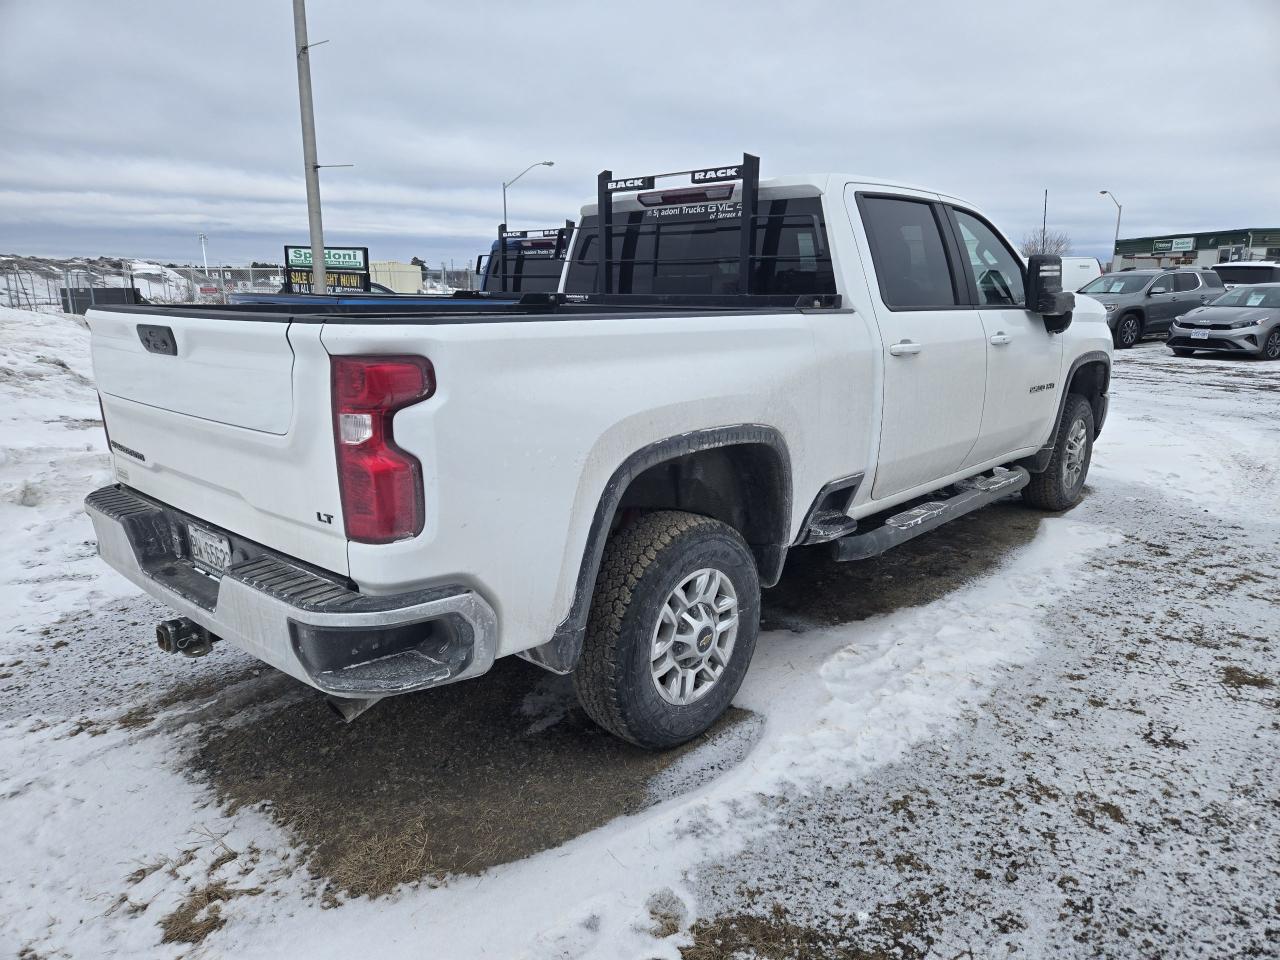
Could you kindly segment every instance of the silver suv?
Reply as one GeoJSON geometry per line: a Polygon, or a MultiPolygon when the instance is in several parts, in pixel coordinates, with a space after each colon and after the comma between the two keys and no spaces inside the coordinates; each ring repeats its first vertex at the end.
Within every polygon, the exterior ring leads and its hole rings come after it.
{"type": "Polygon", "coordinates": [[[1098,300],[1106,310],[1108,323],[1116,348],[1129,348],[1146,335],[1167,331],[1174,318],[1217,297],[1225,291],[1222,279],[1211,269],[1178,269],[1174,270],[1132,270],[1106,274],[1085,285],[1079,292],[1098,300]]]}

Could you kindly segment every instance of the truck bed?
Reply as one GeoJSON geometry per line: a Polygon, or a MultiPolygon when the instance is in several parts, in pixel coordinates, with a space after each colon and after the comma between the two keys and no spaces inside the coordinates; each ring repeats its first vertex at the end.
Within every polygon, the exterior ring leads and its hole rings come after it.
{"type": "Polygon", "coordinates": [[[660,314],[664,316],[758,313],[841,309],[840,295],[731,295],[559,294],[525,294],[518,299],[470,297],[458,302],[468,304],[462,310],[454,303],[433,309],[421,303],[391,304],[345,301],[336,297],[332,303],[260,303],[211,306],[202,304],[140,305],[111,305],[96,307],[97,311],[145,315],[283,323],[362,323],[427,325],[562,320],[615,319],[660,314]]]}

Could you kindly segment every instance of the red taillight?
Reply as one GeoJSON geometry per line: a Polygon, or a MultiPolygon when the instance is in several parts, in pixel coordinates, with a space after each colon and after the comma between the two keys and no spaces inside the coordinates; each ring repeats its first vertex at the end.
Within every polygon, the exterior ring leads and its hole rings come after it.
{"type": "Polygon", "coordinates": [[[405,356],[334,357],[331,361],[335,443],[346,534],[350,539],[370,543],[386,543],[414,536],[423,530],[425,515],[421,463],[396,445],[391,427],[394,412],[431,396],[435,389],[434,369],[426,358],[405,356]]]}

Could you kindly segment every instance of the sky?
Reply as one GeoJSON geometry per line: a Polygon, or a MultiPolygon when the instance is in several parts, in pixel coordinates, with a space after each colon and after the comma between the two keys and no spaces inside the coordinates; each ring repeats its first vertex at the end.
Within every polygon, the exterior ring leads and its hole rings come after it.
{"type": "MultiPolygon", "coordinates": [[[[544,159],[508,191],[511,228],[555,226],[592,198],[598,171],[635,175],[734,162],[745,150],[761,156],[763,177],[839,171],[907,182],[963,197],[985,211],[1014,242],[1041,224],[1043,190],[1049,190],[1048,227],[1070,234],[1074,253],[1109,258],[1117,209],[1099,190],[1108,189],[1124,204],[1122,237],[1280,225],[1280,67],[1280,1],[1034,2],[646,2],[309,0],[312,65],[320,163],[355,165],[320,172],[326,243],[368,245],[372,258],[464,263],[489,246],[502,212],[501,183],[544,159]]],[[[0,0],[0,254],[123,256],[198,263],[200,232],[208,235],[210,262],[279,261],[283,244],[308,242],[291,4],[286,0],[234,0],[178,4],[153,0],[0,0]]]]}

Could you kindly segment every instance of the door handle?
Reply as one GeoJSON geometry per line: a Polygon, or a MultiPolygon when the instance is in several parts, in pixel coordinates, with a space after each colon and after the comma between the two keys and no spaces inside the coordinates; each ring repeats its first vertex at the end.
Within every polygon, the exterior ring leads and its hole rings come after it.
{"type": "Polygon", "coordinates": [[[889,350],[890,354],[894,356],[914,355],[920,353],[922,348],[920,344],[916,342],[904,339],[903,341],[890,345],[889,350]]]}
{"type": "Polygon", "coordinates": [[[989,342],[994,345],[1006,345],[1011,342],[1011,337],[1002,331],[999,331],[989,338],[989,342]]]}

